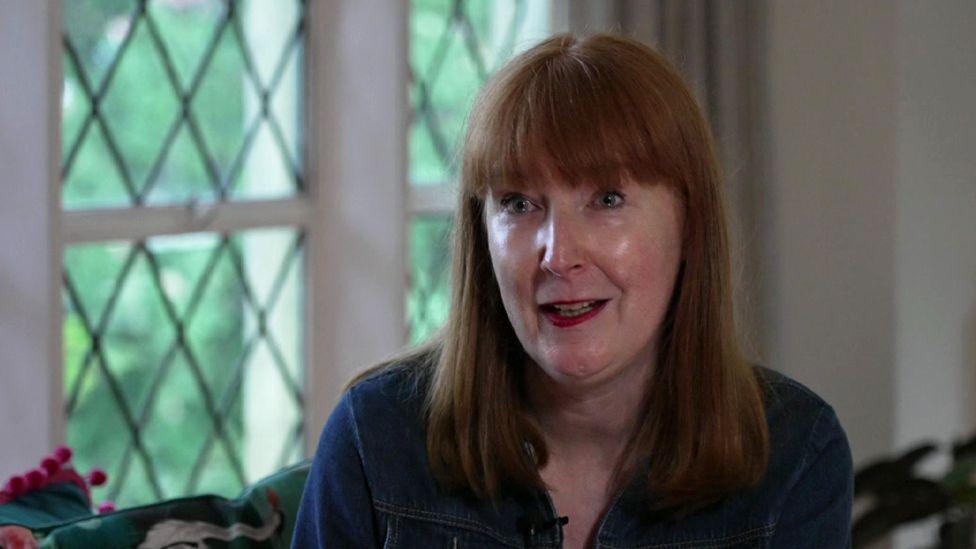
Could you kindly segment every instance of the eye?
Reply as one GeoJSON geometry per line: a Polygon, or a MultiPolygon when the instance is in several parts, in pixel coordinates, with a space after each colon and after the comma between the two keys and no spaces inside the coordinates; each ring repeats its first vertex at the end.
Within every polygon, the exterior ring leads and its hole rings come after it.
{"type": "Polygon", "coordinates": [[[500,201],[500,206],[506,213],[518,215],[530,212],[536,209],[536,207],[529,199],[521,195],[514,194],[503,197],[500,201]]]}
{"type": "Polygon", "coordinates": [[[598,206],[608,209],[615,209],[621,207],[624,203],[624,195],[617,191],[605,191],[598,195],[596,202],[598,206]]]}

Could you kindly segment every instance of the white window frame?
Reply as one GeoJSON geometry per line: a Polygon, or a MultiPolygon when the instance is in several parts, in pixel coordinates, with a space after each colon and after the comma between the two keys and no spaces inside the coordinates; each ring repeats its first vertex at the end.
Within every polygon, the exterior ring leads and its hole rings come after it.
{"type": "Polygon", "coordinates": [[[396,350],[406,339],[404,309],[406,226],[406,59],[408,3],[383,0],[321,0],[309,2],[306,52],[307,196],[290,199],[196,207],[144,207],[110,211],[62,211],[60,190],[62,49],[60,0],[29,2],[1,0],[0,11],[0,76],[3,82],[0,110],[0,301],[0,436],[0,477],[26,469],[64,440],[61,276],[64,247],[71,244],[117,238],[129,239],[191,231],[229,231],[275,225],[298,225],[306,231],[305,314],[305,382],[306,454],[312,454],[321,428],[347,382],[359,369],[396,350]]]}

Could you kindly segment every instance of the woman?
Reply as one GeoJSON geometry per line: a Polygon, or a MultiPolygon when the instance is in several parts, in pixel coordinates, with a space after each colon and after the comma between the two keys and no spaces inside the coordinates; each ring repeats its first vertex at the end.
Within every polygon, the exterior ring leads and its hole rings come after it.
{"type": "Polygon", "coordinates": [[[633,40],[603,34],[582,39],[559,34],[512,59],[482,90],[470,118],[462,155],[461,184],[453,234],[453,304],[446,327],[429,345],[370,371],[351,386],[325,426],[298,518],[295,547],[842,547],[848,545],[852,483],[850,449],[833,410],[809,390],[775,372],[746,365],[735,342],[730,292],[728,247],[718,171],[711,138],[698,106],[677,72],[660,55],[633,40]]]}

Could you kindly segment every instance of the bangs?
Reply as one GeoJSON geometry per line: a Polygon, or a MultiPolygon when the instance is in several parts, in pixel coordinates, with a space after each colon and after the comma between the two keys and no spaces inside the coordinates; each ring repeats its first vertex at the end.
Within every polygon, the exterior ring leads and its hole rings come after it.
{"type": "Polygon", "coordinates": [[[667,179],[677,184],[675,163],[666,150],[668,141],[676,136],[665,107],[656,101],[654,88],[641,73],[629,70],[625,63],[593,63],[570,50],[536,59],[530,58],[501,74],[485,88],[475,106],[470,119],[463,161],[463,189],[482,198],[492,187],[501,184],[531,187],[542,181],[553,180],[573,186],[584,184],[602,187],[616,187],[624,177],[647,184],[667,179]]]}

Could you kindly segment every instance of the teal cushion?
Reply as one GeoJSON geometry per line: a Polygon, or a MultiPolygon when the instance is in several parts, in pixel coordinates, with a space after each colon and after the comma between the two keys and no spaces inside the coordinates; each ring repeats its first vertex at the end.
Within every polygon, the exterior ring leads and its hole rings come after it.
{"type": "Polygon", "coordinates": [[[295,519],[310,466],[306,461],[281,471],[256,483],[234,500],[213,496],[200,496],[176,499],[75,520],[34,531],[41,541],[40,548],[98,547],[106,549],[140,547],[193,546],[224,548],[289,548],[295,519]]]}
{"type": "Polygon", "coordinates": [[[8,503],[0,505],[0,525],[18,525],[33,529],[42,529],[80,518],[92,515],[88,494],[79,486],[72,482],[57,482],[29,492],[8,503]]]}

